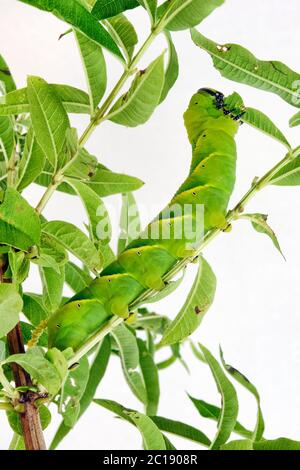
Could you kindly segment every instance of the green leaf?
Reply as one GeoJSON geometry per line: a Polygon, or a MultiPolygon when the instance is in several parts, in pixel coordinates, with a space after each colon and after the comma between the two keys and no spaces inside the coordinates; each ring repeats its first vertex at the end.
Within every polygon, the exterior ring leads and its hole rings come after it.
{"type": "Polygon", "coordinates": [[[167,29],[175,31],[187,29],[197,25],[201,22],[217,8],[223,4],[225,0],[212,0],[208,1],[198,0],[176,0],[171,3],[168,0],[158,8],[159,16],[166,15],[164,21],[167,29]]]}
{"type": "Polygon", "coordinates": [[[187,439],[201,444],[205,446],[210,446],[211,442],[207,436],[199,430],[194,427],[179,421],[176,421],[159,416],[150,416],[152,420],[158,427],[162,431],[183,437],[187,439]]]}
{"type": "Polygon", "coordinates": [[[63,2],[60,0],[20,0],[22,2],[38,8],[45,11],[50,12],[60,19],[71,25],[84,34],[90,39],[104,47],[118,57],[122,59],[122,56],[117,46],[111,37],[92,14],[87,11],[82,5],[75,0],[68,0],[68,2],[63,2]]]}
{"type": "Polygon", "coordinates": [[[99,240],[103,243],[108,243],[111,238],[111,226],[109,216],[104,204],[101,198],[88,185],[84,183],[74,179],[66,179],[66,181],[74,190],[80,198],[85,208],[89,221],[89,227],[92,239],[94,240],[99,240]]]}
{"type": "Polygon", "coordinates": [[[139,179],[135,177],[122,174],[115,173],[108,170],[104,170],[99,168],[94,175],[86,182],[93,190],[96,193],[101,197],[108,196],[114,194],[130,192],[139,189],[144,183],[139,179]]]}
{"type": "Polygon", "coordinates": [[[252,126],[260,130],[267,135],[272,137],[281,143],[285,146],[290,150],[291,148],[290,144],[282,133],[272,121],[271,121],[269,117],[262,112],[256,109],[247,107],[245,113],[242,117],[242,121],[243,121],[252,126]]]}
{"type": "Polygon", "coordinates": [[[146,389],[147,398],[146,413],[148,415],[156,415],[159,402],[160,391],[158,371],[152,355],[144,341],[140,339],[137,339],[138,347],[139,349],[140,365],[146,389]]]}
{"type": "Polygon", "coordinates": [[[60,163],[60,158],[64,148],[66,133],[70,126],[68,116],[58,96],[48,84],[42,79],[38,77],[29,77],[27,84],[28,86],[27,91],[33,128],[37,142],[55,170],[60,163]]]}
{"type": "Polygon", "coordinates": [[[253,450],[253,442],[249,439],[245,439],[241,440],[234,440],[227,443],[221,446],[220,450],[233,450],[231,451],[253,450]]]}
{"type": "Polygon", "coordinates": [[[23,294],[23,308],[23,312],[26,317],[34,326],[38,326],[41,322],[49,317],[49,315],[43,303],[43,297],[40,295],[32,293],[27,293],[23,294]]]}
{"type": "Polygon", "coordinates": [[[116,402],[110,400],[96,399],[95,398],[94,402],[115,413],[120,417],[126,420],[138,428],[142,436],[145,450],[165,450],[166,448],[164,438],[158,427],[156,425],[151,419],[151,418],[138,412],[124,407],[116,402]]]}
{"type": "Polygon", "coordinates": [[[36,139],[32,128],[30,128],[26,136],[24,148],[22,156],[19,164],[18,171],[18,178],[17,189],[21,191],[35,180],[41,173],[45,164],[45,155],[38,143],[36,139]]]}
{"type": "Polygon", "coordinates": [[[183,340],[192,334],[200,324],[204,315],[212,304],[214,297],[216,286],[216,278],[211,268],[204,258],[201,257],[198,271],[193,285],[184,305],[176,317],[167,328],[161,341],[162,345],[172,344],[183,340]]]}
{"type": "Polygon", "coordinates": [[[0,80],[4,85],[4,90],[7,94],[8,93],[16,89],[16,85],[13,78],[10,70],[3,56],[0,53],[0,80]]]}
{"type": "Polygon", "coordinates": [[[202,345],[200,345],[202,352],[214,378],[219,392],[222,398],[222,403],[221,414],[218,423],[218,431],[211,445],[211,450],[219,449],[221,445],[225,444],[235,427],[238,413],[238,403],[236,391],[231,383],[226,376],[218,362],[206,348],[202,345]]]}
{"type": "MultiPolygon", "coordinates": [[[[14,411],[9,411],[11,412],[7,412],[8,421],[12,430],[20,436],[23,436],[23,432],[20,417],[20,413],[18,413],[14,411]]],[[[38,408],[42,429],[44,430],[48,427],[51,421],[51,413],[48,408],[44,405],[42,405],[38,408]]]]}
{"type": "MultiPolygon", "coordinates": [[[[40,254],[40,258],[46,258],[50,259],[51,257],[52,262],[50,263],[50,267],[56,267],[57,272],[59,272],[59,267],[65,265],[68,260],[68,256],[67,252],[63,246],[51,237],[43,233],[41,239],[40,254]]],[[[43,264],[47,267],[47,263],[43,264]]]]}
{"type": "Polygon", "coordinates": [[[92,281],[92,277],[83,270],[73,263],[74,262],[69,261],[65,266],[65,280],[72,290],[76,293],[82,290],[89,285],[92,281]]]}
{"type": "Polygon", "coordinates": [[[62,267],[59,268],[59,272],[50,267],[40,267],[40,276],[42,281],[43,291],[43,302],[46,310],[52,313],[55,312],[60,305],[62,300],[63,287],[64,283],[64,268],[62,267]]]}
{"type": "Polygon", "coordinates": [[[39,245],[41,232],[40,220],[36,212],[18,192],[13,187],[8,187],[5,192],[3,201],[0,205],[0,243],[6,244],[22,250],[27,251],[32,245],[39,245]]]}
{"type": "Polygon", "coordinates": [[[150,118],[159,102],[164,82],[164,54],[162,54],[149,65],[145,71],[139,71],[133,81],[129,90],[117,100],[106,118],[118,124],[130,127],[134,127],[144,123],[150,118]]]}
{"type": "Polygon", "coordinates": [[[78,419],[79,414],[80,410],[80,400],[82,397],[86,388],[88,382],[89,372],[89,365],[88,360],[85,356],[80,359],[79,364],[76,368],[70,370],[69,374],[64,384],[62,393],[61,404],[61,412],[63,416],[65,425],[72,428],[75,424],[78,419]]]}
{"type": "Polygon", "coordinates": [[[296,186],[300,185],[300,155],[295,157],[280,170],[274,175],[270,181],[270,184],[281,186],[296,186]]]}
{"type": "Polygon", "coordinates": [[[255,397],[257,404],[258,409],[257,412],[257,420],[255,428],[253,432],[252,439],[255,441],[260,441],[263,436],[265,426],[261,408],[260,403],[260,397],[258,392],[255,386],[240,372],[236,369],[230,365],[226,364],[221,347],[220,349],[220,355],[223,366],[228,373],[251,393],[255,397]]]}
{"type": "Polygon", "coordinates": [[[171,89],[174,85],[178,77],[179,71],[179,65],[177,53],[171,36],[169,32],[165,30],[165,35],[167,39],[169,52],[168,57],[168,62],[167,67],[165,73],[165,77],[164,84],[160,98],[160,103],[164,101],[171,89]]]}
{"type": "Polygon", "coordinates": [[[53,238],[60,243],[70,252],[85,264],[90,270],[99,270],[101,267],[100,258],[96,249],[91,240],[79,229],[74,225],[70,223],[61,221],[52,221],[43,225],[43,232],[53,238]]]}
{"type": "MultiPolygon", "coordinates": [[[[202,417],[210,419],[216,422],[220,422],[219,421],[222,409],[214,405],[208,403],[202,400],[197,399],[189,395],[188,395],[190,399],[202,417]]],[[[242,424],[237,421],[234,428],[234,432],[246,438],[251,438],[253,433],[249,430],[245,428],[242,424]]]]}
{"type": "Polygon", "coordinates": [[[300,442],[298,441],[293,440],[286,438],[282,437],[277,439],[271,440],[264,440],[260,442],[254,442],[253,445],[253,449],[256,450],[265,450],[263,451],[272,450],[286,450],[293,451],[300,450],[300,442]]]}
{"type": "Polygon", "coordinates": [[[299,125],[300,123],[300,112],[297,112],[295,115],[290,118],[289,123],[290,127],[294,127],[299,125]]]}
{"type": "Polygon", "coordinates": [[[138,0],[97,0],[94,5],[92,9],[92,14],[99,20],[115,16],[120,13],[129,9],[135,8],[135,7],[139,6],[138,0]]]}
{"type": "Polygon", "coordinates": [[[136,411],[129,411],[128,413],[130,418],[139,430],[143,438],[143,443],[145,450],[165,450],[166,448],[164,438],[158,427],[156,425],[149,417],[143,414],[136,411]]]}
{"type": "Polygon", "coordinates": [[[139,213],[135,198],[131,192],[122,194],[122,204],[120,220],[120,227],[121,231],[118,242],[118,254],[122,252],[125,248],[132,240],[138,236],[141,231],[141,225],[139,213]]]}
{"type": "Polygon", "coordinates": [[[12,283],[19,285],[22,284],[27,277],[29,272],[30,264],[29,260],[25,257],[25,253],[22,251],[17,251],[11,250],[8,254],[8,261],[11,272],[12,283]]]}
{"type": "Polygon", "coordinates": [[[7,162],[11,157],[13,153],[15,145],[14,144],[14,132],[12,123],[10,118],[5,116],[0,116],[0,153],[4,151],[4,157],[7,162]]]}
{"type": "Polygon", "coordinates": [[[65,173],[66,176],[74,178],[81,180],[85,180],[89,178],[94,175],[100,165],[98,162],[96,157],[88,152],[83,148],[79,148],[77,156],[72,163],[68,168],[65,173]]]}
{"type": "MultiPolygon", "coordinates": [[[[77,113],[90,114],[90,103],[88,94],[81,90],[67,85],[48,84],[52,91],[56,93],[60,99],[65,109],[69,113],[77,113]]],[[[9,115],[27,113],[30,111],[30,107],[27,92],[27,88],[22,88],[11,92],[0,98],[0,115],[9,115]]]]}
{"type": "Polygon", "coordinates": [[[112,335],[118,346],[120,357],[125,378],[130,388],[134,394],[142,403],[147,404],[147,394],[142,376],[139,370],[140,357],[139,356],[139,351],[136,338],[134,335],[125,325],[121,324],[112,331],[112,335]]]}
{"type": "Polygon", "coordinates": [[[45,358],[51,362],[54,365],[58,372],[61,378],[62,383],[65,380],[68,373],[68,363],[64,355],[61,351],[56,348],[50,348],[46,353],[45,358]]]}
{"type": "Polygon", "coordinates": [[[268,216],[264,214],[255,213],[253,214],[243,214],[239,217],[241,218],[250,220],[253,227],[257,232],[262,233],[270,237],[274,245],[283,257],[285,259],[275,233],[274,232],[268,224],[267,221],[268,216]]]}
{"type": "MultiPolygon", "coordinates": [[[[96,354],[92,364],[90,368],[88,381],[84,392],[80,400],[80,410],[78,415],[77,420],[81,417],[92,402],[98,386],[102,379],[106,371],[111,351],[111,346],[110,337],[106,336],[102,342],[96,354]]],[[[51,450],[54,450],[62,440],[69,432],[71,428],[67,426],[63,421],[57,431],[54,437],[50,447],[51,450]]]]}
{"type": "Polygon", "coordinates": [[[123,52],[128,62],[129,62],[133,54],[135,45],[138,43],[138,38],[135,30],[131,22],[127,19],[125,15],[121,14],[103,22],[107,28],[109,32],[119,46],[123,52]]]}
{"type": "Polygon", "coordinates": [[[155,24],[156,20],[157,4],[157,0],[139,0],[139,2],[147,11],[151,20],[151,24],[155,24]]]}
{"type": "Polygon", "coordinates": [[[294,85],[300,80],[300,75],[292,70],[282,63],[277,61],[262,61],[257,59],[251,52],[239,45],[231,44],[220,45],[208,39],[194,29],[190,33],[195,44],[210,54],[215,67],[225,78],[257,88],[274,93],[292,105],[300,107],[300,100],[297,99],[297,92],[294,85]]]}
{"type": "Polygon", "coordinates": [[[61,381],[60,376],[54,365],[47,360],[43,355],[39,347],[34,347],[27,350],[26,353],[20,354],[11,355],[6,359],[5,363],[16,363],[26,370],[32,379],[36,380],[39,384],[43,385],[49,393],[49,394],[54,396],[59,390],[61,385],[61,381]]]}
{"type": "Polygon", "coordinates": [[[106,90],[107,79],[106,66],[104,55],[100,46],[81,33],[74,31],[77,41],[85,73],[89,93],[91,110],[90,111],[91,115],[92,115],[100,102],[106,90]]]}
{"type": "Polygon", "coordinates": [[[15,285],[9,284],[2,284],[1,282],[0,287],[0,338],[6,335],[10,331],[12,330],[19,320],[19,315],[22,310],[23,304],[22,298],[21,298],[15,285]]]}

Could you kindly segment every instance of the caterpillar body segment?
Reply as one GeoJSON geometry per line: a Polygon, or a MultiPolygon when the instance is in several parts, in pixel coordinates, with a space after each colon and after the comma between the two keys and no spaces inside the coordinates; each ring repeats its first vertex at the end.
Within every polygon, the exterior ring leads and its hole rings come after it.
{"type": "Polygon", "coordinates": [[[234,101],[235,105],[233,110],[228,109],[225,104],[229,97],[225,101],[222,93],[209,89],[201,89],[191,98],[188,108],[184,114],[185,125],[192,148],[192,159],[189,174],[169,203],[135,240],[130,243],[114,262],[109,265],[88,287],[78,293],[52,316],[49,325],[49,346],[64,349],[71,346],[75,351],[114,314],[126,318],[129,314],[128,306],[148,288],[159,290],[164,287],[163,276],[182,258],[193,255],[201,243],[204,234],[216,227],[223,227],[226,221],[225,216],[229,200],[235,184],[236,156],[236,148],[234,137],[239,127],[239,120],[243,112],[242,106],[237,106],[236,93],[234,101]],[[204,208],[204,218],[201,236],[196,212],[200,206],[204,208]],[[188,232],[184,229],[189,225],[188,232]]]}

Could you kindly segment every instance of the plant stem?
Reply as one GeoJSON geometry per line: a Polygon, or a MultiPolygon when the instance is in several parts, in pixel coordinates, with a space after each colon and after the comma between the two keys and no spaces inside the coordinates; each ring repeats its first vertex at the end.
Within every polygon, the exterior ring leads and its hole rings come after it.
{"type": "MultiPolygon", "coordinates": [[[[118,81],[101,107],[97,110],[86,128],[79,139],[79,148],[83,147],[97,126],[103,122],[105,118],[105,114],[112,104],[125,83],[133,73],[135,68],[139,61],[152,43],[161,30],[161,20],[151,32],[137,53],[132,59],[126,68],[118,81]]],[[[36,207],[36,212],[41,213],[60,183],[61,183],[66,169],[69,165],[67,164],[65,168],[58,171],[54,177],[51,183],[46,190],[40,201],[36,207]],[[62,179],[58,180],[60,176],[62,179]]]]}
{"type": "MultiPolygon", "coordinates": [[[[264,175],[256,181],[242,197],[239,202],[235,205],[233,209],[228,211],[226,217],[226,225],[220,228],[213,229],[205,235],[203,242],[193,256],[181,260],[173,266],[163,279],[165,282],[169,282],[172,278],[186,267],[190,263],[196,259],[207,245],[213,241],[220,233],[223,233],[230,223],[244,210],[245,206],[255,195],[259,191],[263,188],[268,185],[273,176],[298,155],[300,149],[296,149],[290,152],[264,175]]],[[[70,360],[70,364],[76,362],[117,326],[122,323],[124,319],[114,316],[111,320],[88,340],[76,353],[74,357],[70,360]]],[[[133,310],[143,303],[145,303],[153,295],[157,293],[154,289],[149,289],[145,291],[129,305],[129,309],[133,310]]]]}
{"type": "MultiPolygon", "coordinates": [[[[35,405],[36,393],[29,391],[20,394],[19,402],[24,405],[24,412],[20,414],[20,418],[26,450],[45,450],[46,448],[39,416],[39,412],[35,405]]],[[[24,343],[20,323],[19,321],[16,326],[7,334],[7,341],[10,354],[14,354],[25,353],[24,343]]],[[[12,363],[11,366],[16,387],[23,386],[32,387],[32,382],[30,377],[25,370],[16,363],[12,363]]],[[[7,260],[2,257],[0,265],[0,283],[11,283],[13,279],[4,278],[4,274],[7,270],[8,266],[7,260]]],[[[7,382],[6,387],[8,392],[11,393],[11,386],[7,382]]]]}
{"type": "MultiPolygon", "coordinates": [[[[38,410],[34,402],[36,398],[36,394],[29,391],[21,394],[20,399],[24,405],[24,412],[20,414],[20,418],[26,450],[46,450],[46,447],[43,434],[38,410]]],[[[20,322],[8,333],[7,338],[10,354],[15,354],[24,353],[24,342],[20,326],[20,322]]],[[[12,362],[12,369],[16,386],[33,386],[29,375],[18,365],[12,362]]]]}

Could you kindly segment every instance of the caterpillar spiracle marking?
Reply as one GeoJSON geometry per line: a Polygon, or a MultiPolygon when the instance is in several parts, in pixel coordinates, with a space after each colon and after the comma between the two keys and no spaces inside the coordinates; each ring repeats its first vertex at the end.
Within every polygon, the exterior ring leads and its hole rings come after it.
{"type": "MultiPolygon", "coordinates": [[[[180,239],[173,236],[177,224],[183,224],[182,218],[165,209],[148,225],[143,234],[128,245],[115,261],[111,264],[86,288],[77,294],[51,317],[48,324],[49,340],[49,347],[56,347],[63,350],[70,346],[75,351],[114,314],[125,318],[129,315],[128,306],[148,288],[159,290],[164,287],[163,277],[179,259],[191,255],[201,241],[196,236],[197,230],[193,231],[195,237],[187,240],[184,235],[180,239]],[[167,224],[171,228],[169,238],[151,238],[152,229],[157,227],[161,229],[167,224]]],[[[236,147],[234,139],[244,108],[235,105],[233,110],[228,109],[226,103],[234,101],[215,90],[203,88],[193,95],[184,116],[184,120],[192,150],[192,159],[189,174],[172,199],[168,207],[189,204],[192,208],[201,203],[204,207],[204,234],[216,227],[224,226],[227,207],[235,183],[236,161],[236,147]]],[[[192,210],[189,216],[193,223],[196,213],[192,210]]]]}

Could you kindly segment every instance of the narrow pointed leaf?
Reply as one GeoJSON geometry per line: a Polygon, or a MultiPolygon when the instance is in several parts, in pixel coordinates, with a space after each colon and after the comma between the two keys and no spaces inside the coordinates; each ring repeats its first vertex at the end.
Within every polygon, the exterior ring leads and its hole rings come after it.
{"type": "Polygon", "coordinates": [[[144,183],[139,179],[135,177],[117,173],[111,172],[111,171],[98,168],[94,175],[86,182],[100,197],[108,196],[113,194],[124,193],[136,190],[140,188],[144,183]]]}
{"type": "Polygon", "coordinates": [[[92,14],[99,20],[116,16],[116,15],[125,11],[129,9],[136,8],[139,4],[138,0],[97,0],[94,5],[92,9],[92,14]]]}
{"type": "Polygon", "coordinates": [[[160,17],[163,13],[165,16],[165,20],[166,28],[173,31],[188,29],[199,24],[217,8],[223,4],[225,0],[211,0],[207,1],[199,0],[176,0],[171,3],[168,0],[160,6],[158,11],[160,17]]]}
{"type": "Polygon", "coordinates": [[[234,440],[222,445],[220,450],[240,451],[244,450],[248,451],[249,450],[253,450],[253,441],[252,441],[249,439],[246,439],[242,440],[234,440]]]}
{"type": "Polygon", "coordinates": [[[160,394],[159,379],[157,367],[154,361],[151,353],[142,339],[137,339],[138,344],[140,361],[140,365],[144,380],[145,383],[147,399],[146,412],[147,415],[156,415],[158,406],[160,394]]]}
{"type": "Polygon", "coordinates": [[[157,4],[157,0],[139,0],[139,2],[147,11],[151,20],[152,24],[155,24],[156,18],[157,4]]]}
{"type": "Polygon", "coordinates": [[[99,270],[101,267],[100,258],[96,249],[91,240],[79,229],[74,225],[70,223],[61,221],[52,221],[43,225],[43,232],[53,238],[64,246],[66,250],[70,252],[80,260],[88,267],[92,270],[99,270]]]}
{"type": "Polygon", "coordinates": [[[17,187],[18,190],[21,191],[35,180],[41,173],[44,167],[45,161],[45,155],[38,143],[36,139],[32,128],[30,128],[28,132],[26,137],[24,149],[23,154],[20,161],[19,168],[19,175],[17,187]]]}
{"type": "Polygon", "coordinates": [[[270,181],[270,184],[281,186],[296,186],[300,185],[300,155],[294,158],[275,174],[270,181]]]}
{"type": "MultiPolygon", "coordinates": [[[[49,84],[49,86],[59,97],[66,111],[70,113],[77,113],[90,114],[90,107],[89,96],[83,91],[79,89],[66,85],[49,84]]],[[[30,111],[30,107],[27,92],[27,88],[21,88],[7,94],[0,98],[0,115],[9,115],[27,113],[30,111]]]]}
{"type": "Polygon", "coordinates": [[[258,392],[256,388],[243,374],[233,367],[225,362],[222,350],[220,349],[220,355],[223,366],[228,373],[243,386],[255,397],[257,404],[257,419],[255,428],[253,432],[252,439],[255,441],[260,441],[263,436],[265,426],[261,408],[260,403],[260,397],[258,392]]]}
{"type": "Polygon", "coordinates": [[[75,31],[75,35],[79,48],[85,73],[89,93],[91,110],[90,111],[92,116],[94,111],[100,102],[105,92],[107,80],[106,67],[105,59],[102,50],[100,46],[81,33],[75,31]]]}
{"type": "Polygon", "coordinates": [[[124,325],[120,325],[112,331],[112,335],[118,346],[122,367],[127,383],[134,394],[142,403],[147,404],[147,395],[143,378],[139,369],[139,351],[136,338],[132,332],[124,325]]]}
{"type": "Polygon", "coordinates": [[[171,89],[174,85],[178,77],[179,71],[179,65],[177,53],[173,42],[170,34],[167,30],[165,33],[167,39],[168,45],[168,52],[169,50],[167,69],[166,67],[164,84],[160,98],[160,103],[164,101],[171,89]]]}
{"type": "Polygon", "coordinates": [[[59,97],[47,83],[42,79],[38,77],[29,77],[27,91],[30,108],[31,119],[36,139],[42,150],[53,167],[56,168],[59,164],[59,160],[62,153],[65,142],[66,132],[70,125],[68,117],[59,97]]]}
{"type": "MultiPolygon", "coordinates": [[[[221,408],[206,402],[204,400],[200,400],[195,398],[190,395],[188,395],[190,399],[194,405],[201,416],[205,418],[210,419],[218,423],[221,415],[221,408]]],[[[249,430],[245,428],[242,424],[237,421],[234,428],[234,432],[245,438],[251,438],[253,433],[249,430]]]]}
{"type": "Polygon", "coordinates": [[[216,278],[211,268],[204,258],[201,258],[198,271],[195,280],[185,303],[176,317],[167,328],[161,341],[161,345],[173,344],[186,338],[194,332],[200,324],[205,314],[213,302],[216,286],[216,278]]]}
{"type": "Polygon", "coordinates": [[[62,300],[63,287],[64,283],[64,268],[60,267],[58,271],[50,267],[40,267],[40,274],[42,282],[43,290],[43,302],[46,310],[52,313],[56,311],[60,305],[62,300]]]}
{"type": "Polygon", "coordinates": [[[158,427],[154,423],[151,418],[138,412],[124,407],[118,403],[110,400],[99,399],[95,399],[94,402],[99,405],[113,412],[118,416],[134,425],[140,432],[142,436],[145,450],[165,450],[166,448],[165,441],[163,436],[158,427]]]}
{"type": "Polygon", "coordinates": [[[120,97],[112,108],[107,118],[115,123],[130,127],[134,127],[144,123],[150,118],[159,102],[164,82],[164,58],[162,54],[156,59],[143,71],[139,71],[133,81],[129,90],[124,95],[120,97]]]}
{"type": "Polygon", "coordinates": [[[271,440],[263,440],[259,442],[254,442],[253,445],[253,449],[256,450],[262,450],[266,451],[270,450],[275,451],[285,450],[292,451],[299,451],[300,449],[300,441],[297,441],[282,437],[277,439],[271,440]]]}
{"type": "Polygon", "coordinates": [[[196,442],[205,446],[210,446],[211,442],[207,436],[199,430],[194,427],[182,422],[169,419],[159,416],[150,416],[152,420],[158,427],[162,431],[176,435],[187,439],[196,442]]]}
{"type": "Polygon", "coordinates": [[[88,215],[90,232],[93,240],[101,240],[101,242],[106,243],[111,239],[111,226],[108,213],[101,198],[87,185],[84,183],[74,179],[67,179],[68,184],[73,188],[80,198],[85,208],[87,215],[88,215]]]}
{"type": "Polygon", "coordinates": [[[283,257],[284,258],[282,251],[275,233],[274,232],[268,224],[267,221],[267,215],[263,214],[256,213],[254,214],[242,214],[241,218],[250,220],[253,227],[257,232],[265,234],[270,237],[274,245],[283,257]]]}
{"type": "Polygon", "coordinates": [[[277,127],[270,119],[267,115],[256,109],[247,107],[245,113],[242,117],[242,121],[243,121],[252,126],[260,130],[267,135],[274,138],[285,146],[289,149],[291,148],[290,144],[282,133],[277,127]]]}
{"type": "Polygon", "coordinates": [[[7,162],[10,159],[14,151],[14,132],[12,122],[10,118],[6,116],[0,116],[0,156],[4,151],[4,158],[7,162]]]}
{"type": "Polygon", "coordinates": [[[297,112],[294,116],[293,115],[291,119],[290,117],[289,123],[290,127],[294,127],[299,125],[300,123],[300,112],[297,112]]]}
{"type": "Polygon", "coordinates": [[[195,44],[210,54],[213,60],[214,66],[224,77],[234,81],[255,87],[265,91],[275,93],[290,104],[300,108],[300,100],[297,99],[297,93],[294,87],[295,82],[300,80],[300,75],[282,63],[277,61],[262,61],[256,58],[251,52],[239,45],[231,44],[220,45],[208,39],[194,29],[191,31],[192,39],[195,44]]]}
{"type": "Polygon", "coordinates": [[[208,350],[202,345],[200,345],[202,352],[215,380],[219,392],[222,398],[222,404],[221,413],[218,424],[218,431],[211,445],[211,449],[219,449],[221,445],[225,444],[235,427],[238,413],[238,401],[236,392],[233,386],[226,376],[218,362],[208,350]]]}
{"type": "Polygon", "coordinates": [[[133,54],[135,45],[137,44],[138,40],[137,34],[131,22],[127,19],[125,15],[121,14],[109,19],[104,21],[104,23],[107,28],[109,32],[121,49],[126,57],[128,62],[131,58],[133,54]]]}
{"type": "Polygon", "coordinates": [[[41,227],[40,220],[36,212],[20,194],[13,188],[10,187],[6,189],[3,202],[0,205],[0,243],[2,243],[26,251],[33,245],[40,245],[41,227]]]}

